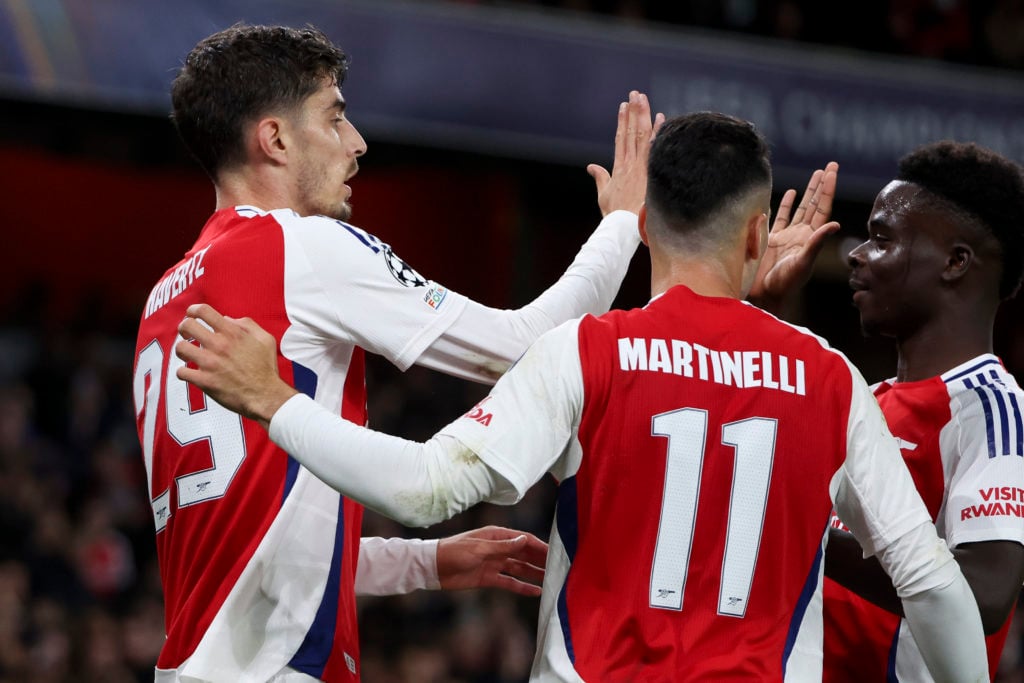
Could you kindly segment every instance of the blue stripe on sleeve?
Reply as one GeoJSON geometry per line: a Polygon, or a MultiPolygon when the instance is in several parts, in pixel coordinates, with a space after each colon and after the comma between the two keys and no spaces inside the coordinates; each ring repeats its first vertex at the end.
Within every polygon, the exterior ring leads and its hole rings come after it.
{"type": "Polygon", "coordinates": [[[987,439],[990,459],[996,457],[995,440],[995,435],[992,410],[991,405],[984,388],[975,386],[973,382],[969,379],[965,379],[964,383],[967,388],[973,390],[979,398],[983,408],[985,418],[987,439]]]}

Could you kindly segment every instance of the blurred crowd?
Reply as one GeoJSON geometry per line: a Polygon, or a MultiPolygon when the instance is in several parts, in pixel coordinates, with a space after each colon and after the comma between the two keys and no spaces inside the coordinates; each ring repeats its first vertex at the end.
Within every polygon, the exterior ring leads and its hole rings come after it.
{"type": "Polygon", "coordinates": [[[1008,68],[1024,68],[1024,0],[865,0],[861,2],[823,2],[811,0],[683,0],[668,2],[662,0],[457,0],[467,4],[537,5],[584,13],[612,16],[635,21],[654,21],[735,32],[766,37],[937,59],[961,63],[1008,68]]]}
{"type": "MultiPolygon", "coordinates": [[[[127,683],[152,680],[154,663],[163,639],[163,616],[152,519],[145,493],[145,476],[136,434],[130,384],[135,321],[104,319],[102,302],[85,300],[80,315],[59,321],[46,314],[44,290],[32,290],[0,325],[0,510],[0,683],[127,683]]],[[[538,601],[489,590],[449,593],[421,591],[405,596],[359,600],[364,682],[369,683],[511,683],[527,680],[534,648],[538,601]]],[[[486,388],[415,368],[403,374],[376,358],[368,368],[371,425],[413,439],[424,439],[484,396],[486,388]]],[[[493,523],[527,531],[546,539],[552,518],[555,486],[545,479],[516,507],[482,505],[434,528],[412,531],[368,511],[364,535],[438,537],[493,523]]],[[[1015,623],[998,682],[1024,683],[1021,630],[1015,623]]]]}
{"type": "MultiPolygon", "coordinates": [[[[85,298],[76,315],[50,315],[45,287],[28,287],[0,317],[0,566],[0,683],[152,682],[153,667],[163,639],[163,614],[152,518],[145,491],[145,475],[136,433],[130,382],[136,320],[103,317],[103,302],[85,298]]],[[[651,20],[758,35],[1009,68],[1024,68],[1024,0],[880,0],[858,3],[826,3],[803,0],[745,0],[664,2],[659,0],[503,0],[504,5],[523,3],[624,18],[651,20]]],[[[538,602],[490,590],[458,593],[421,592],[394,598],[369,598],[359,601],[365,683],[510,683],[527,679],[533,654],[538,602]]],[[[422,440],[475,403],[486,389],[415,368],[403,374],[378,360],[368,367],[371,426],[409,438],[422,440]]],[[[489,524],[519,528],[547,538],[553,511],[554,483],[545,480],[514,508],[482,505],[430,530],[410,530],[367,512],[365,535],[438,537],[489,524]]],[[[1015,622],[997,681],[1024,683],[1024,636],[1015,622]]],[[[1024,367],[1024,349],[1018,349],[1010,369],[1024,367]]],[[[458,0],[489,5],[493,0],[458,0]]]]}

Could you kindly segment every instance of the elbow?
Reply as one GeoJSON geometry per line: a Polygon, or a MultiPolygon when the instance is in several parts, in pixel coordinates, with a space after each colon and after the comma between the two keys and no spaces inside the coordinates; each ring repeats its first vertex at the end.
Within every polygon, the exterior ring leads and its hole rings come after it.
{"type": "Polygon", "coordinates": [[[410,527],[428,527],[446,520],[453,516],[459,510],[451,510],[445,498],[434,493],[416,492],[396,494],[392,505],[377,511],[405,526],[410,527]]]}

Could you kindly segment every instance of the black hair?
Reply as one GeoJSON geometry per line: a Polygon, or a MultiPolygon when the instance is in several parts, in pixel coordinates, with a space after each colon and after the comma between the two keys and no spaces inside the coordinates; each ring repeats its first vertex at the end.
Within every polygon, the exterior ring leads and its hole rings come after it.
{"type": "Polygon", "coordinates": [[[684,233],[701,225],[730,202],[757,186],[771,184],[770,154],[767,142],[750,122],[720,113],[698,112],[675,117],[665,122],[654,139],[649,159],[647,195],[647,202],[675,231],[684,233]]]}
{"type": "Polygon", "coordinates": [[[976,220],[995,237],[1001,247],[1002,267],[999,285],[1000,298],[1011,298],[1019,290],[1024,274],[1024,171],[1021,166],[990,150],[973,143],[941,141],[919,147],[900,160],[898,179],[918,185],[929,192],[950,202],[976,220]]]}
{"type": "Polygon", "coordinates": [[[321,88],[326,78],[340,87],[347,73],[348,57],[320,31],[312,27],[298,29],[286,27],[237,24],[201,40],[190,52],[171,89],[172,109],[171,117],[185,145],[215,181],[219,170],[243,159],[242,129],[245,124],[266,113],[293,107],[321,88]]]}

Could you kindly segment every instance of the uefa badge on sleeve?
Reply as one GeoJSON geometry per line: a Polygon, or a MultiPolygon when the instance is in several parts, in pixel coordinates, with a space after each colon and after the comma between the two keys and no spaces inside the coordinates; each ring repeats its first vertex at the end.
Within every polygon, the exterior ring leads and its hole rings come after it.
{"type": "Polygon", "coordinates": [[[423,300],[426,304],[435,310],[439,310],[449,291],[444,287],[436,283],[430,283],[429,287],[424,295],[423,300]]]}

